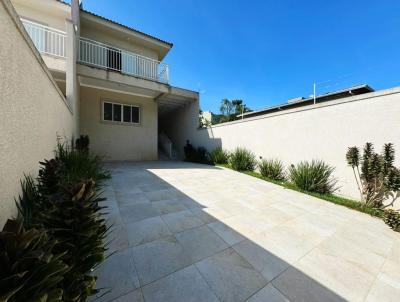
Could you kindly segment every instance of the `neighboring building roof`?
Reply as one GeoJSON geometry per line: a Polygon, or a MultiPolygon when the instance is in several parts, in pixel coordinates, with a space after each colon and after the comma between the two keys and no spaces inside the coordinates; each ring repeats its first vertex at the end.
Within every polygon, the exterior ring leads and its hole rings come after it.
{"type": "MultiPolygon", "coordinates": [[[[313,96],[306,98],[302,97],[288,100],[288,102],[278,105],[259,110],[246,113],[243,114],[243,118],[247,118],[266,114],[284,110],[287,110],[300,107],[307,106],[314,104],[314,98],[313,96]]],[[[363,85],[358,85],[336,91],[323,94],[315,97],[315,102],[318,103],[334,100],[347,97],[354,95],[358,95],[375,91],[375,90],[366,84],[361,84],[363,85]]],[[[238,117],[242,117],[241,113],[238,117]]]]}
{"type": "MultiPolygon", "coordinates": [[[[117,22],[99,15],[89,11],[85,10],[82,7],[81,9],[82,11],[96,17],[108,22],[109,22],[122,27],[126,29],[130,30],[136,33],[143,35],[147,37],[158,41],[159,42],[166,44],[171,48],[173,45],[173,43],[169,42],[143,32],[133,28],[117,22]]],[[[70,4],[62,0],[56,0],[56,1],[66,5],[70,6],[70,4]]]]}

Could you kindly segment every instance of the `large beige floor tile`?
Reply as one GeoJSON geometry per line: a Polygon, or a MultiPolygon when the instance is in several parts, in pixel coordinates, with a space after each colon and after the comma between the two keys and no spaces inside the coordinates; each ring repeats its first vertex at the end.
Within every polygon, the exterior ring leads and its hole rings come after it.
{"type": "Polygon", "coordinates": [[[140,282],[142,286],[154,281],[178,270],[191,264],[192,261],[190,256],[173,236],[167,237],[145,244],[132,248],[133,259],[138,273],[140,282]]]}
{"type": "Polygon", "coordinates": [[[148,202],[144,203],[142,203],[133,205],[125,206],[120,206],[120,213],[122,220],[123,223],[127,224],[135,222],[146,219],[152,217],[158,216],[159,214],[158,210],[152,206],[152,204],[148,202]]]}
{"type": "Polygon", "coordinates": [[[161,216],[162,218],[168,226],[171,232],[176,233],[181,232],[185,230],[203,225],[204,223],[196,216],[189,210],[183,210],[185,211],[181,211],[164,215],[161,216]]]}
{"type": "Polygon", "coordinates": [[[129,246],[135,246],[153,241],[167,236],[172,235],[164,221],[158,216],[156,216],[139,221],[134,223],[124,225],[126,232],[129,246]]]}
{"type": "Polygon", "coordinates": [[[248,298],[247,302],[290,302],[283,294],[278,291],[275,287],[270,284],[269,284],[255,294],[249,299],[248,298]]]}
{"type": "Polygon", "coordinates": [[[179,241],[186,251],[190,256],[194,262],[198,261],[209,256],[211,256],[227,248],[228,248],[228,244],[223,241],[220,237],[207,226],[200,226],[200,227],[192,229],[179,233],[175,235],[176,239],[179,241]]]}
{"type": "Polygon", "coordinates": [[[97,288],[103,288],[103,292],[99,292],[99,300],[95,301],[109,301],[120,296],[128,293],[140,287],[139,281],[137,273],[133,263],[131,250],[127,249],[126,250],[118,252],[109,257],[94,273],[98,276],[97,285],[96,283],[97,288]],[[102,293],[109,291],[108,293],[101,297],[102,293]]]}
{"type": "Polygon", "coordinates": [[[291,267],[282,274],[276,279],[272,283],[274,287],[275,287],[292,302],[343,302],[348,301],[342,297],[333,290],[323,285],[316,280],[304,273],[293,267],[291,267]]]}
{"type": "Polygon", "coordinates": [[[233,229],[224,223],[220,221],[218,221],[208,224],[208,226],[224,240],[227,244],[232,245],[233,245],[241,241],[247,239],[237,231],[233,229]]]}
{"type": "MultiPolygon", "coordinates": [[[[363,301],[374,281],[375,276],[356,263],[336,255],[333,252],[316,248],[295,264],[295,267],[308,276],[333,292],[347,300],[352,301],[363,301]]],[[[279,280],[285,273],[278,277],[279,280]]]]}
{"type": "Polygon", "coordinates": [[[267,281],[242,257],[231,248],[220,253],[196,263],[196,265],[202,275],[215,294],[221,301],[232,302],[244,301],[260,289],[266,285],[267,281]]]}
{"type": "Polygon", "coordinates": [[[144,302],[141,289],[136,289],[138,290],[135,290],[112,301],[113,302],[144,302]]]}
{"type": "Polygon", "coordinates": [[[194,266],[190,266],[159,280],[144,287],[143,288],[143,294],[147,302],[219,302],[218,298],[217,298],[194,266]]]}
{"type": "Polygon", "coordinates": [[[233,249],[249,262],[256,270],[260,272],[267,281],[270,281],[280,274],[290,266],[290,264],[268,250],[259,245],[255,242],[251,240],[244,240],[237,244],[233,245],[233,249]]]}

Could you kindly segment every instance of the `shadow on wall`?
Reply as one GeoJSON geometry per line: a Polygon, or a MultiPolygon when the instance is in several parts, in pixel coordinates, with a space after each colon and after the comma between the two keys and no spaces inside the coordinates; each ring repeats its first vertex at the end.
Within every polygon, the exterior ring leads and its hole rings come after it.
{"type": "MultiPolygon", "coordinates": [[[[244,230],[229,225],[220,220],[221,213],[225,212],[228,217],[234,216],[234,209],[246,203],[252,204],[251,199],[234,201],[233,197],[239,198],[240,194],[234,194],[240,185],[234,181],[224,184],[223,189],[211,188],[205,193],[204,187],[213,185],[213,177],[219,177],[220,168],[204,165],[174,162],[149,162],[145,163],[116,163],[108,165],[113,174],[111,185],[105,194],[109,196],[107,203],[110,209],[108,216],[109,223],[114,223],[113,241],[111,247],[111,252],[116,251],[98,270],[98,287],[111,288],[111,292],[100,298],[100,301],[108,301],[130,293],[125,297],[132,298],[143,294],[145,301],[190,301],[194,295],[208,301],[244,301],[252,297],[249,301],[267,301],[286,297],[292,301],[347,301],[334,291],[315,280],[293,266],[274,251],[264,247],[255,240],[247,237],[244,230]],[[221,198],[223,194],[232,197],[227,207],[221,198]],[[221,205],[219,212],[215,210],[214,204],[221,205]],[[205,173],[211,170],[216,174],[205,173]],[[133,258],[133,265],[128,264],[133,258]],[[184,186],[178,185],[185,182],[184,186]]],[[[246,227],[251,229],[258,224],[273,223],[277,221],[260,221],[249,217],[252,222],[246,227]]]]}
{"type": "Polygon", "coordinates": [[[190,136],[192,138],[187,140],[196,148],[203,147],[209,152],[211,152],[216,149],[218,148],[222,148],[223,146],[222,139],[220,138],[215,138],[213,133],[213,129],[212,127],[209,127],[205,128],[197,128],[195,134],[190,136]]]}

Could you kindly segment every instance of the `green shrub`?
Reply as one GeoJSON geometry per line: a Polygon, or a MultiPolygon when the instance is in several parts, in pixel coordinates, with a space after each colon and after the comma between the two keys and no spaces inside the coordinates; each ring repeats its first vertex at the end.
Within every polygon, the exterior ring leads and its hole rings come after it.
{"type": "Polygon", "coordinates": [[[66,173],[66,168],[61,160],[57,158],[53,159],[40,162],[41,167],[39,171],[38,179],[41,186],[40,190],[44,193],[50,195],[56,193],[60,188],[61,183],[62,179],[66,173]]]}
{"type": "Polygon", "coordinates": [[[301,162],[295,166],[296,165],[291,165],[289,169],[289,178],[292,183],[297,187],[302,190],[310,192],[314,192],[323,194],[328,193],[332,193],[337,190],[336,184],[337,182],[333,177],[334,168],[330,166],[322,161],[316,160],[312,160],[311,162],[305,161],[301,162]]]}
{"type": "Polygon", "coordinates": [[[228,151],[225,150],[220,147],[218,147],[211,152],[210,157],[212,163],[215,164],[227,164],[229,159],[229,155],[228,151]]]}
{"type": "Polygon", "coordinates": [[[191,162],[206,164],[211,164],[209,153],[207,151],[204,147],[200,147],[196,148],[188,141],[187,141],[185,146],[184,147],[185,160],[191,162]]]}
{"type": "Polygon", "coordinates": [[[34,179],[31,176],[25,175],[23,180],[21,182],[21,187],[22,195],[20,195],[16,201],[16,204],[18,211],[17,221],[22,224],[25,229],[33,228],[37,226],[37,222],[40,218],[42,205],[41,205],[43,200],[42,195],[39,191],[38,186],[34,179]]]}
{"type": "Polygon", "coordinates": [[[92,155],[88,152],[78,151],[60,144],[57,150],[55,159],[42,161],[37,182],[27,175],[21,183],[22,193],[17,200],[18,214],[18,221],[28,228],[44,229],[49,236],[54,240],[53,252],[60,255],[60,259],[69,269],[65,272],[60,286],[63,290],[62,295],[62,301],[85,301],[90,296],[97,293],[96,284],[96,277],[91,273],[104,259],[105,250],[104,241],[108,230],[101,213],[104,208],[100,204],[104,199],[100,198],[96,193],[103,180],[109,177],[109,172],[104,169],[100,158],[92,155]],[[95,180],[99,181],[100,185],[96,184],[95,180]]]}
{"type": "Polygon", "coordinates": [[[61,161],[64,167],[62,173],[61,172],[62,177],[60,180],[60,185],[65,186],[69,184],[74,184],[83,180],[93,179],[97,185],[101,185],[103,181],[110,178],[110,174],[103,166],[103,161],[100,156],[94,155],[89,152],[80,152],[64,144],[59,144],[55,153],[57,157],[54,159],[61,161]]]}
{"type": "Polygon", "coordinates": [[[78,152],[89,152],[89,145],[90,141],[88,135],[80,135],[80,137],[76,139],[75,143],[75,147],[78,152]]]}
{"type": "Polygon", "coordinates": [[[368,205],[377,208],[385,208],[393,205],[396,199],[400,197],[400,169],[394,166],[395,151],[392,143],[385,144],[381,155],[375,152],[372,143],[366,143],[363,151],[363,155],[361,156],[358,147],[349,147],[346,156],[347,164],[352,167],[354,175],[362,200],[368,205]],[[388,199],[391,200],[385,205],[384,201],[388,199]]]}
{"type": "Polygon", "coordinates": [[[274,180],[277,181],[284,181],[286,178],[283,163],[279,160],[275,159],[271,159],[269,160],[263,159],[259,164],[259,169],[262,176],[268,179],[274,180]]]}
{"type": "Polygon", "coordinates": [[[241,171],[253,171],[255,168],[257,163],[256,160],[255,155],[250,151],[244,148],[236,148],[232,153],[229,160],[229,163],[234,170],[241,171]]]}
{"type": "Polygon", "coordinates": [[[393,209],[389,209],[384,212],[384,216],[383,218],[385,223],[391,227],[394,231],[400,232],[400,212],[393,209]]]}
{"type": "Polygon", "coordinates": [[[104,220],[101,215],[102,208],[99,203],[104,200],[96,195],[94,190],[95,184],[91,179],[77,184],[64,191],[51,197],[54,206],[45,210],[42,215],[42,222],[44,227],[57,241],[55,248],[55,252],[66,252],[62,259],[71,269],[64,277],[64,299],[67,301],[85,301],[87,297],[96,293],[95,285],[96,277],[91,274],[92,270],[98,266],[105,258],[104,254],[106,250],[103,243],[107,233],[107,228],[104,220]]]}
{"type": "Polygon", "coordinates": [[[62,301],[63,291],[62,283],[64,275],[68,273],[68,267],[61,259],[63,254],[54,253],[54,247],[56,242],[50,238],[44,231],[40,230],[32,229],[25,231],[22,225],[13,220],[8,220],[0,234],[0,301],[16,302],[21,301],[45,301],[49,302],[62,301]]]}

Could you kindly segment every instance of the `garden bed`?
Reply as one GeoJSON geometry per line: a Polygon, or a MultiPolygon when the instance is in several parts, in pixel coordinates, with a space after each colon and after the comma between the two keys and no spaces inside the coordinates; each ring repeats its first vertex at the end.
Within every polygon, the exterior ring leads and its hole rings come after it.
{"type": "Polygon", "coordinates": [[[229,164],[218,164],[218,166],[230,169],[235,171],[241,173],[264,180],[265,181],[281,186],[287,189],[293,190],[299,192],[336,204],[341,205],[354,210],[368,214],[372,216],[382,218],[383,216],[383,210],[373,208],[366,205],[358,201],[346,198],[332,194],[323,194],[305,191],[298,188],[290,182],[284,181],[278,181],[270,179],[263,177],[260,173],[253,171],[237,171],[232,168],[229,164]]]}

